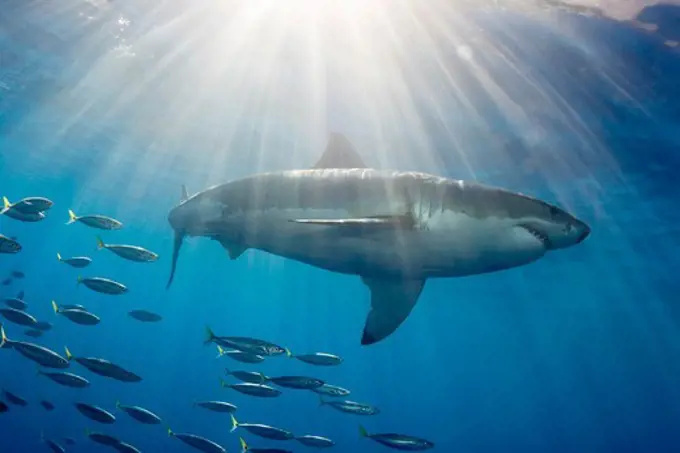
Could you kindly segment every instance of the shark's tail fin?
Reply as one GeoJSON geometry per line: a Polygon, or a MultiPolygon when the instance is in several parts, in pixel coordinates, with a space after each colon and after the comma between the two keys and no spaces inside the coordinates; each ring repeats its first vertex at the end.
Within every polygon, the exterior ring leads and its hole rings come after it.
{"type": "Polygon", "coordinates": [[[167,290],[171,285],[174,279],[179,253],[185,236],[184,232],[180,231],[175,231],[173,246],[173,250],[171,264],[171,269],[168,281],[166,287],[167,290]]]}

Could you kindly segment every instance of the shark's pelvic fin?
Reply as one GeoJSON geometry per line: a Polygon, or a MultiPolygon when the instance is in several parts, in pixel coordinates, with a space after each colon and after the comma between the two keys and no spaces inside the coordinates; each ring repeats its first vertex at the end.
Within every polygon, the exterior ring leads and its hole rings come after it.
{"type": "Polygon", "coordinates": [[[367,317],[361,341],[361,345],[369,345],[382,340],[394,332],[406,319],[414,307],[425,284],[424,280],[377,279],[363,277],[363,282],[369,287],[371,294],[371,308],[367,317]]]}
{"type": "Polygon", "coordinates": [[[226,250],[231,260],[234,260],[240,257],[249,247],[245,244],[237,243],[230,242],[226,240],[217,238],[220,243],[226,250]]]}
{"type": "Polygon", "coordinates": [[[344,168],[367,168],[365,164],[350,141],[344,135],[337,133],[331,133],[328,143],[324,152],[319,160],[312,168],[317,169],[344,168]]]}

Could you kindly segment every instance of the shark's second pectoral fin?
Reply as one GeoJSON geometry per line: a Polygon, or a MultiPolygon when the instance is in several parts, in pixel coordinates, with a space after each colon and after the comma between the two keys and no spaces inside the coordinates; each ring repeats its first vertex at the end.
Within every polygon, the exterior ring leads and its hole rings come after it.
{"type": "Polygon", "coordinates": [[[371,308],[367,317],[361,341],[361,345],[369,345],[382,340],[394,332],[406,319],[414,307],[425,284],[424,280],[380,279],[363,277],[363,282],[369,287],[371,294],[371,308]]]}
{"type": "Polygon", "coordinates": [[[227,252],[231,260],[234,260],[240,257],[249,247],[245,244],[232,242],[224,239],[216,238],[225,249],[227,252]]]}
{"type": "Polygon", "coordinates": [[[359,218],[331,219],[291,219],[290,222],[305,224],[343,228],[349,230],[359,229],[368,231],[387,228],[390,229],[411,229],[416,225],[412,215],[406,214],[404,215],[392,215],[374,216],[359,218]]]}

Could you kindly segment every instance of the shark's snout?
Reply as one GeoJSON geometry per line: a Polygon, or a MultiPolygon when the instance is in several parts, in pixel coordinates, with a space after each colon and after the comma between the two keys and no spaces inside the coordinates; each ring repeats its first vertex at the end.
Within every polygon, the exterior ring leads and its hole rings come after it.
{"type": "Polygon", "coordinates": [[[576,240],[576,244],[578,244],[582,242],[589,236],[591,232],[591,228],[586,224],[582,222],[580,222],[579,228],[581,232],[580,233],[576,240]]]}

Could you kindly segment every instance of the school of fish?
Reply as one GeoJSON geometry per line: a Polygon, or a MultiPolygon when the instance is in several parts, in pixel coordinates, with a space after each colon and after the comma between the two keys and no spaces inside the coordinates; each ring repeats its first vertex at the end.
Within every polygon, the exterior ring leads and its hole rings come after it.
{"type": "MultiPolygon", "coordinates": [[[[583,241],[591,231],[586,224],[554,206],[520,194],[414,173],[379,173],[366,168],[345,137],[334,136],[314,169],[263,175],[215,187],[190,197],[184,188],[181,203],[170,213],[169,220],[176,233],[168,287],[174,278],[180,247],[185,236],[204,236],[219,241],[233,260],[252,247],[332,271],[359,275],[372,292],[371,306],[361,344],[372,344],[392,334],[411,312],[427,278],[468,275],[495,271],[527,264],[540,258],[548,251],[569,247],[583,241]],[[394,240],[410,244],[419,261],[405,262],[403,256],[384,254],[394,240]],[[262,235],[264,222],[278,227],[275,240],[262,235]],[[457,228],[470,238],[464,244],[446,229],[457,228]],[[250,189],[269,188],[277,194],[249,196],[250,189]],[[328,251],[315,250],[308,257],[306,243],[322,244],[328,251]],[[434,237],[437,255],[427,251],[428,241],[434,237]],[[469,252],[474,245],[490,249],[476,255],[469,252]],[[328,218],[330,210],[355,217],[328,218]],[[462,257],[456,269],[447,262],[453,256],[462,257]],[[357,245],[361,258],[347,250],[357,245]],[[300,242],[299,250],[294,250],[292,237],[300,242]],[[286,213],[300,213],[302,217],[285,217],[286,213]]],[[[58,385],[81,390],[97,384],[81,371],[125,383],[141,383],[143,377],[102,357],[76,356],[67,348],[57,352],[37,343],[54,326],[33,316],[24,290],[7,295],[0,310],[0,349],[11,350],[38,365],[38,375],[58,385]]],[[[289,391],[316,394],[321,406],[355,416],[377,416],[381,409],[368,403],[349,400],[350,390],[310,375],[268,376],[258,371],[227,368],[215,385],[253,398],[274,399],[289,391]]],[[[113,408],[150,430],[163,425],[168,436],[204,453],[225,453],[226,448],[201,434],[175,431],[164,424],[163,417],[146,407],[112,401],[108,409],[77,399],[72,407],[89,421],[108,426],[106,432],[86,431],[86,437],[92,442],[124,453],[141,451],[112,432],[117,420],[113,408]]],[[[243,453],[291,453],[290,448],[271,447],[271,443],[296,443],[305,448],[324,449],[337,445],[333,440],[318,433],[295,433],[287,429],[263,423],[265,418],[241,420],[239,407],[227,400],[187,401],[187,406],[217,414],[228,414],[243,453]],[[253,447],[245,439],[247,434],[258,439],[253,447]]],[[[225,335],[206,326],[204,343],[216,346],[216,360],[224,357],[251,367],[280,356],[295,360],[305,368],[342,366],[342,357],[326,352],[294,353],[283,345],[259,338],[225,335]]],[[[45,219],[55,203],[45,197],[29,197],[13,202],[4,197],[0,214],[18,222],[39,222],[45,219]]],[[[372,433],[359,425],[359,435],[388,448],[405,451],[418,451],[434,448],[433,441],[401,433],[372,433]]],[[[81,304],[64,304],[57,298],[47,302],[56,316],[65,320],[71,328],[95,328],[102,320],[99,315],[81,304]]],[[[126,261],[151,264],[159,259],[158,254],[137,245],[109,243],[95,235],[98,250],[106,250],[126,261]]],[[[109,296],[130,297],[127,285],[105,276],[76,276],[77,285],[109,296]]],[[[125,227],[121,221],[102,214],[80,215],[69,209],[67,225],[78,224],[110,234],[125,227]]],[[[0,399],[0,414],[29,405],[29,399],[5,388],[0,399]]],[[[85,270],[94,260],[88,256],[64,256],[55,250],[58,262],[75,269],[85,270]]],[[[23,250],[18,238],[0,234],[0,255],[15,255],[23,250]]],[[[53,452],[62,453],[77,442],[72,436],[56,439],[42,437],[44,444],[53,452]]],[[[141,323],[163,322],[160,314],[141,308],[129,311],[127,316],[141,323]]],[[[5,287],[24,279],[24,272],[15,269],[2,283],[5,287]]],[[[36,401],[48,412],[56,407],[47,399],[36,401]]]]}

